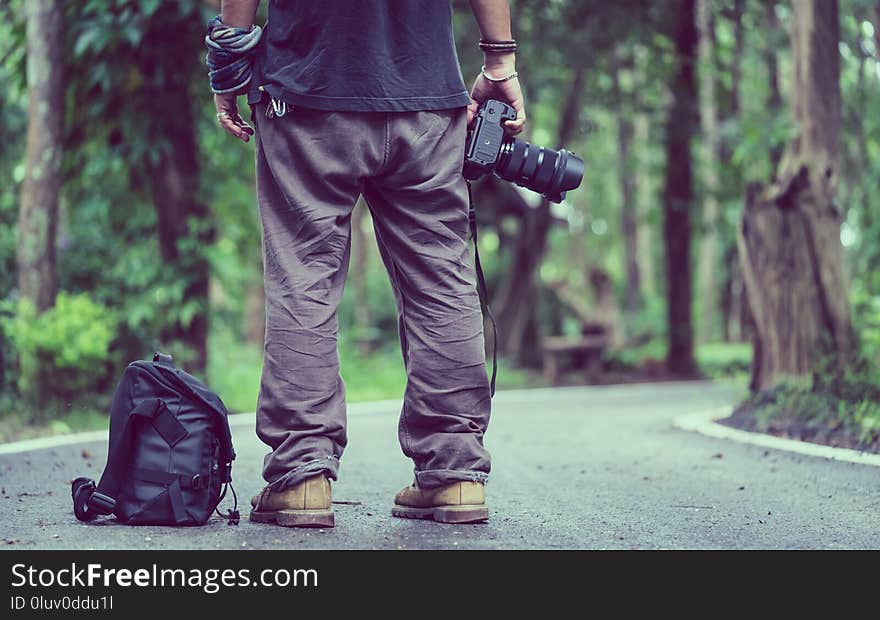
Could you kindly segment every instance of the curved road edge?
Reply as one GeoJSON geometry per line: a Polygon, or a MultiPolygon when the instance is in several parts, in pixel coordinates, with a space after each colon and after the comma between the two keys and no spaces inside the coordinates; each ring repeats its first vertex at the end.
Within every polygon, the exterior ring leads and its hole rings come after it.
{"type": "Polygon", "coordinates": [[[715,409],[680,415],[674,419],[673,424],[678,429],[697,433],[713,438],[724,439],[771,449],[795,453],[811,457],[880,467],[880,454],[867,453],[846,448],[841,448],[784,438],[766,434],[741,430],[719,424],[718,420],[730,416],[733,410],[729,407],[715,409]]]}

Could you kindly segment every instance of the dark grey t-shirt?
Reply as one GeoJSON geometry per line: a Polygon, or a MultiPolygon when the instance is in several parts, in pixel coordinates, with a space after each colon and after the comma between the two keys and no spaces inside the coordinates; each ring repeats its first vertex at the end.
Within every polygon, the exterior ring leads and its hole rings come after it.
{"type": "Polygon", "coordinates": [[[333,111],[410,111],[448,109],[465,106],[470,102],[462,78],[454,43],[450,0],[271,0],[268,9],[268,21],[256,56],[255,70],[248,97],[249,104],[261,99],[260,86],[271,95],[293,105],[333,111]]]}

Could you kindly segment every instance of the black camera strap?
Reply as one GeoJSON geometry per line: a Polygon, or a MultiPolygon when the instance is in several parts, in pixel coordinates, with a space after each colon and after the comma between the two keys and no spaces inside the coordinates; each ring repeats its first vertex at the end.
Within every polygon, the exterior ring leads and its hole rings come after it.
{"type": "Polygon", "coordinates": [[[496,321],[488,305],[489,297],[486,283],[479,256],[476,216],[476,211],[473,199],[471,181],[466,180],[468,190],[469,208],[469,224],[471,237],[474,245],[474,255],[477,280],[477,288],[483,314],[489,319],[493,329],[492,352],[492,373],[490,383],[490,395],[494,397],[497,373],[497,352],[498,346],[497,341],[498,333],[496,321]]]}

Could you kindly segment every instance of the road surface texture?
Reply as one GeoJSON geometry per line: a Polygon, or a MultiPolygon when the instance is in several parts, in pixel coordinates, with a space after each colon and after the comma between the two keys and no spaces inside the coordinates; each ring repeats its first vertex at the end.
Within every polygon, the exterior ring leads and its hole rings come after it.
{"type": "MultiPolygon", "coordinates": [[[[104,520],[102,525],[77,523],[71,511],[69,481],[80,474],[97,478],[106,458],[106,445],[99,441],[0,456],[0,544],[9,549],[649,549],[880,549],[880,470],[875,467],[824,460],[706,437],[674,428],[672,419],[684,413],[733,404],[742,396],[741,388],[729,384],[682,383],[506,392],[497,396],[487,443],[495,461],[487,492],[492,517],[486,525],[448,525],[391,518],[390,505],[394,492],[411,481],[411,466],[397,448],[397,408],[392,404],[351,406],[348,445],[333,499],[351,503],[336,505],[336,528],[319,530],[288,529],[248,522],[246,505],[240,527],[227,526],[219,517],[198,528],[130,527],[104,520]]],[[[234,467],[235,485],[244,504],[261,487],[260,466],[264,450],[248,421],[233,428],[238,459],[234,467]]]]}

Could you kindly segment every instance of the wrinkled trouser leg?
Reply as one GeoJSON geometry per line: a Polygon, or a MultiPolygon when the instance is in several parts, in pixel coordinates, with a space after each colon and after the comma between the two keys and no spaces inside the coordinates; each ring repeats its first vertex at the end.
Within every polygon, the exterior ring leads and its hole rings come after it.
{"type": "Polygon", "coordinates": [[[389,159],[382,173],[366,181],[364,195],[372,213],[379,247],[393,286],[398,307],[400,337],[408,380],[399,425],[399,440],[404,453],[414,460],[416,480],[425,489],[463,480],[486,481],[490,468],[490,458],[482,442],[489,420],[491,403],[485,361],[482,314],[475,284],[475,272],[468,246],[468,211],[467,188],[461,172],[465,134],[465,110],[392,115],[389,136],[389,159]]]}
{"type": "Polygon", "coordinates": [[[337,347],[337,308],[341,298],[349,262],[351,213],[359,194],[363,162],[357,158],[349,124],[331,115],[296,108],[282,118],[265,118],[265,105],[255,106],[257,185],[263,236],[263,251],[266,309],[266,325],[263,370],[257,408],[256,434],[273,450],[264,458],[263,476],[273,488],[282,489],[323,471],[335,479],[341,454],[346,444],[345,389],[339,370],[337,347]]]}
{"type": "Polygon", "coordinates": [[[464,110],[383,114],[327,113],[296,108],[280,119],[266,119],[262,105],[255,107],[257,179],[262,226],[267,325],[263,372],[257,415],[257,434],[273,451],[265,458],[263,476],[275,488],[284,488],[323,471],[335,479],[339,460],[346,443],[344,391],[336,349],[337,311],[347,271],[350,242],[351,211],[359,194],[363,192],[373,215],[377,238],[397,299],[401,338],[408,380],[398,433],[404,453],[413,459],[419,485],[428,488],[459,480],[485,480],[491,464],[482,439],[491,413],[480,309],[468,246],[467,189],[461,174],[465,128],[464,110]]]}

